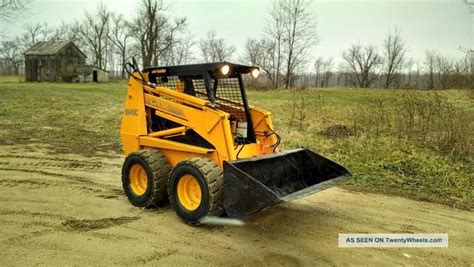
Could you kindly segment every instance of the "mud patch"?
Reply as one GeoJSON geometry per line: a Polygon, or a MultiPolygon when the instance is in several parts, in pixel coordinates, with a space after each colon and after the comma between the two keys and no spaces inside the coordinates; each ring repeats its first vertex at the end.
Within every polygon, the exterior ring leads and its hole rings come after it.
{"type": "Polygon", "coordinates": [[[346,138],[351,136],[355,136],[357,134],[357,130],[355,128],[340,124],[335,124],[328,127],[327,127],[320,132],[320,134],[333,139],[342,138],[346,138]]]}
{"type": "Polygon", "coordinates": [[[84,232],[96,230],[109,228],[111,227],[129,223],[137,220],[141,217],[117,217],[115,218],[104,218],[96,220],[86,220],[70,219],[63,222],[62,225],[66,231],[84,232]]]}
{"type": "Polygon", "coordinates": [[[51,172],[40,170],[35,170],[16,168],[1,168],[0,166],[0,170],[7,171],[12,171],[30,173],[40,174],[41,175],[53,177],[63,178],[77,184],[82,184],[95,185],[104,186],[87,178],[86,177],[69,175],[59,173],[51,172]]]}
{"type": "Polygon", "coordinates": [[[140,258],[139,257],[138,262],[145,264],[143,263],[148,263],[153,261],[157,261],[161,259],[165,258],[174,254],[178,252],[178,250],[174,249],[166,249],[168,250],[160,251],[155,251],[150,255],[147,257],[140,258]]]}
{"type": "Polygon", "coordinates": [[[0,161],[0,165],[10,165],[10,161],[9,163],[8,160],[15,160],[14,166],[24,166],[43,167],[59,168],[64,169],[64,168],[73,170],[77,169],[92,170],[99,170],[105,168],[110,168],[115,167],[119,168],[122,166],[120,164],[100,162],[96,161],[90,161],[57,157],[34,156],[22,155],[0,155],[0,157],[6,160],[1,162],[0,161]]]}
{"type": "Polygon", "coordinates": [[[119,198],[119,195],[105,194],[101,194],[96,196],[98,197],[106,199],[115,199],[119,198]]]}
{"type": "Polygon", "coordinates": [[[10,187],[21,186],[33,189],[44,187],[48,187],[52,185],[51,182],[39,181],[28,179],[17,180],[7,179],[0,179],[0,185],[3,186],[10,187]]]}

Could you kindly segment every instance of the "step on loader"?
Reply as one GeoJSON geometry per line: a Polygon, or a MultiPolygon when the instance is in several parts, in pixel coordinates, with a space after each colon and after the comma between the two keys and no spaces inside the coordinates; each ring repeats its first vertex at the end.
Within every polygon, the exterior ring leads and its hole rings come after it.
{"type": "Polygon", "coordinates": [[[249,105],[244,84],[244,78],[257,78],[259,71],[258,67],[240,65],[227,62],[161,67],[148,67],[140,71],[135,61],[127,67],[129,74],[128,86],[120,133],[126,158],[122,170],[122,181],[124,190],[130,202],[139,207],[159,206],[168,201],[181,219],[190,224],[199,224],[208,216],[225,216],[242,219],[277,203],[302,197],[328,188],[350,177],[350,173],[343,167],[332,161],[305,148],[279,152],[280,138],[274,128],[270,113],[260,108],[249,105]]]}

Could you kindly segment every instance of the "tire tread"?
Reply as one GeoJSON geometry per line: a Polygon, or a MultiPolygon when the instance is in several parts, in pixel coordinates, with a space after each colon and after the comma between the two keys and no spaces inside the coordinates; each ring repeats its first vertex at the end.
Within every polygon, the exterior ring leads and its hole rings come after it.
{"type": "Polygon", "coordinates": [[[166,158],[164,156],[159,150],[153,149],[143,149],[131,153],[129,156],[133,155],[137,155],[143,158],[147,163],[151,169],[153,176],[153,192],[151,192],[151,196],[144,205],[144,207],[148,208],[160,205],[167,201],[168,197],[167,192],[167,186],[171,169],[166,158]]]}
{"type": "MultiPolygon", "coordinates": [[[[188,163],[193,165],[198,168],[203,175],[206,181],[209,191],[209,207],[208,216],[218,216],[222,215],[224,210],[222,201],[223,183],[223,175],[222,171],[213,160],[207,158],[199,157],[194,157],[179,163],[178,163],[176,167],[183,163],[188,163]]],[[[172,193],[168,192],[169,196],[172,193]]]]}

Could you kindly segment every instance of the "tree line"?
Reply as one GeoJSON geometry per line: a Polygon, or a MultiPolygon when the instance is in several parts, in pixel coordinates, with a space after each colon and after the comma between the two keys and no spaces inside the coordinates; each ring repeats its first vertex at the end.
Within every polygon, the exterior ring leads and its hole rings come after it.
{"type": "MultiPolygon", "coordinates": [[[[399,30],[395,28],[387,33],[381,47],[356,43],[350,45],[343,51],[339,60],[315,56],[314,53],[319,41],[316,18],[309,10],[310,0],[274,0],[268,11],[266,23],[260,38],[248,38],[240,55],[236,53],[237,49],[211,30],[203,37],[198,40],[191,34],[186,17],[171,17],[169,7],[160,0],[140,0],[134,17],[128,18],[112,11],[103,4],[99,4],[94,12],[85,12],[83,18],[57,27],[52,27],[45,23],[26,23],[22,34],[11,38],[2,38],[0,42],[0,74],[21,74],[24,63],[24,52],[38,42],[60,40],[70,41],[77,45],[88,57],[88,62],[96,67],[113,71],[118,70],[112,75],[124,78],[126,74],[122,67],[132,57],[137,57],[144,67],[155,65],[177,65],[201,62],[229,61],[234,60],[247,64],[258,65],[262,71],[262,79],[253,82],[252,86],[272,89],[315,86],[320,87],[344,86],[366,88],[376,87],[393,88],[425,88],[430,89],[443,88],[472,88],[474,83],[473,74],[473,58],[472,51],[463,58],[455,59],[432,50],[427,50],[423,60],[418,62],[408,57],[408,45],[403,39],[399,30]]],[[[0,0],[0,21],[11,21],[17,14],[25,12],[31,0],[0,0]]]]}

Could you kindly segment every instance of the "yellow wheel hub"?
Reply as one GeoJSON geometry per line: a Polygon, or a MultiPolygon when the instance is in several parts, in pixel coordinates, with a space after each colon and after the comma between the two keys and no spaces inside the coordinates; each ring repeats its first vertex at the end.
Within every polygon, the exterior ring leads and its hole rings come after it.
{"type": "Polygon", "coordinates": [[[186,209],[190,211],[196,210],[199,206],[201,202],[202,195],[200,186],[198,180],[193,176],[188,174],[181,177],[179,181],[178,180],[177,191],[178,199],[181,205],[186,209]]]}
{"type": "Polygon", "coordinates": [[[144,194],[147,188],[148,182],[148,178],[146,172],[144,168],[141,164],[134,164],[131,169],[129,174],[130,182],[130,186],[132,190],[132,191],[135,195],[140,196],[144,194]]]}

